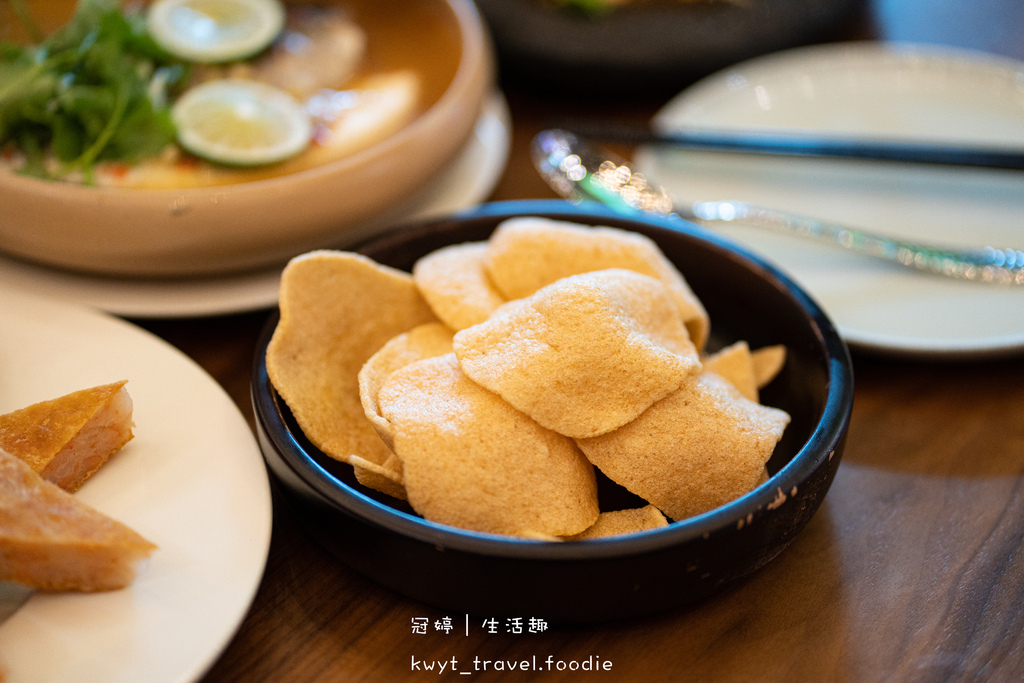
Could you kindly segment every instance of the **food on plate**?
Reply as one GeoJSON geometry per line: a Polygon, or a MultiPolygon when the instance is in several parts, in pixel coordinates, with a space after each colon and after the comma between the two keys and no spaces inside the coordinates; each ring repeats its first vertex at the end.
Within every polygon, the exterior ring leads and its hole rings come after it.
{"type": "Polygon", "coordinates": [[[365,362],[392,338],[422,324],[438,321],[414,285],[411,274],[377,264],[364,256],[342,252],[316,251],[293,259],[282,272],[279,302],[281,317],[267,350],[266,362],[269,378],[292,412],[307,438],[323,452],[344,463],[353,455],[373,464],[400,471],[400,466],[365,415],[359,392],[359,373],[365,362]]]}
{"type": "Polygon", "coordinates": [[[487,273],[499,291],[509,300],[526,297],[541,288],[567,276],[611,268],[623,268],[656,278],[668,287],[693,343],[701,351],[707,339],[709,324],[707,313],[680,273],[649,238],[636,233],[601,227],[594,228],[538,217],[522,217],[504,221],[491,237],[486,258],[487,273]]]}
{"type": "Polygon", "coordinates": [[[349,252],[318,251],[294,259],[285,270],[280,297],[281,318],[268,346],[266,362],[270,380],[311,442],[331,457],[352,464],[360,484],[407,502],[424,519],[475,531],[537,539],[573,541],[640,532],[712,510],[752,490],[766,479],[766,464],[790,420],[787,412],[758,403],[758,392],[780,372],[786,359],[784,346],[753,350],[742,339],[712,352],[703,349],[710,328],[706,312],[680,274],[652,240],[618,229],[519,217],[500,224],[488,240],[445,247],[419,258],[410,275],[349,252]],[[601,510],[594,467],[612,481],[644,499],[649,505],[627,510],[601,510]]]}
{"type": "Polygon", "coordinates": [[[583,532],[565,540],[581,540],[630,534],[638,532],[667,526],[668,522],[664,515],[654,505],[648,505],[644,507],[603,512],[599,516],[596,522],[583,532]]]}
{"type": "Polygon", "coordinates": [[[393,435],[390,430],[390,425],[380,414],[378,399],[380,389],[389,376],[396,370],[417,361],[448,354],[453,351],[453,331],[442,323],[433,322],[421,325],[391,339],[365,363],[359,371],[358,378],[360,398],[365,414],[388,446],[393,447],[393,435]]]}
{"type": "Polygon", "coordinates": [[[431,521],[487,533],[543,538],[576,534],[592,526],[599,513],[594,469],[570,438],[547,429],[465,376],[454,353],[415,362],[392,373],[379,392],[380,414],[391,424],[395,452],[402,461],[405,487],[411,507],[431,521]]]}
{"type": "Polygon", "coordinates": [[[0,117],[0,172],[17,172],[43,178],[106,186],[161,189],[217,186],[271,178],[321,166],[366,149],[401,131],[438,100],[456,73],[460,47],[456,19],[442,0],[338,0],[332,3],[267,0],[163,0],[141,7],[112,0],[27,0],[27,12],[7,12],[3,20],[25,19],[25,29],[0,51],[0,117]],[[237,81],[248,82],[245,98],[238,96],[237,81]],[[265,116],[269,110],[290,112],[283,116],[265,116]]]}
{"type": "Polygon", "coordinates": [[[0,580],[11,581],[45,591],[105,591],[123,588],[134,580],[138,564],[152,553],[157,547],[126,526],[86,505],[55,485],[44,480],[24,462],[0,449],[0,580]]]}
{"type": "Polygon", "coordinates": [[[40,476],[69,492],[75,492],[133,437],[132,402],[124,380],[74,392],[57,398],[40,402],[0,416],[0,447],[27,463],[40,476]]]}
{"type": "Polygon", "coordinates": [[[463,369],[471,379],[494,392],[544,426],[571,437],[588,437],[608,432],[634,419],[653,403],[667,395],[700,366],[696,350],[666,288],[654,278],[624,269],[608,269],[564,277],[524,298],[504,304],[486,321],[456,333],[453,347],[463,369]]]}

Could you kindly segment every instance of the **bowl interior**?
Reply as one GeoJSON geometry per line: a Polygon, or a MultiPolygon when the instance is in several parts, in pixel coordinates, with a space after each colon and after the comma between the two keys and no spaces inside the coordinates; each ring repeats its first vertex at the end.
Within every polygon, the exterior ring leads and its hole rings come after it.
{"type": "MultiPolygon", "coordinates": [[[[740,519],[765,515],[778,490],[788,491],[802,483],[837,448],[845,429],[852,400],[852,379],[847,351],[824,314],[799,289],[771,267],[691,224],[654,219],[634,220],[597,207],[575,207],[562,201],[496,203],[484,206],[461,216],[407,227],[365,243],[355,250],[387,265],[407,271],[420,256],[440,247],[460,242],[485,240],[501,220],[514,215],[537,215],[595,225],[607,225],[637,231],[653,239],[680,270],[711,315],[710,350],[743,339],[753,347],[783,343],[788,349],[787,363],[779,376],[762,391],[761,402],[788,411],[792,420],[768,464],[771,480],[740,499],[703,515],[670,524],[664,529],[590,542],[553,544],[479,534],[428,522],[415,515],[407,504],[358,485],[349,466],[333,460],[310,444],[267,379],[263,357],[277,318],[272,315],[256,353],[253,386],[257,420],[293,472],[331,504],[373,524],[432,543],[500,555],[561,558],[575,558],[635,552],[728,531],[740,519]]],[[[602,509],[619,509],[639,504],[640,499],[599,475],[599,493],[602,509]]]]}

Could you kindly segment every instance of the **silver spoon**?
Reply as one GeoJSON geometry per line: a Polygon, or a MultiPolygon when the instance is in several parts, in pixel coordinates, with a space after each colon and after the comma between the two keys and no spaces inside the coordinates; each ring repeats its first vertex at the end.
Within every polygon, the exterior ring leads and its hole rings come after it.
{"type": "Polygon", "coordinates": [[[688,206],[677,206],[663,188],[650,184],[644,176],[630,168],[628,163],[564,130],[549,130],[539,133],[533,140],[532,149],[534,164],[550,186],[562,196],[573,201],[593,200],[627,212],[643,211],[666,216],[676,216],[707,226],[724,221],[735,221],[784,233],[816,239],[859,253],[894,262],[923,271],[955,278],[1005,285],[1024,285],[1024,251],[992,248],[961,249],[908,242],[784,211],[762,207],[739,201],[697,201],[688,206]]]}

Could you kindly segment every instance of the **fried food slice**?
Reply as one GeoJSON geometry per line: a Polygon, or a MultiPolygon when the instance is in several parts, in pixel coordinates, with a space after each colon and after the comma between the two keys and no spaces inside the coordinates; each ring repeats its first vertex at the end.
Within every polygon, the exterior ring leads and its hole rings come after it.
{"type": "Polygon", "coordinates": [[[419,360],[444,355],[453,351],[453,331],[446,324],[434,322],[421,325],[391,339],[366,362],[360,370],[358,376],[360,399],[366,416],[389,448],[393,448],[393,435],[390,430],[390,423],[381,416],[378,400],[379,391],[389,376],[396,370],[419,360]]]}
{"type": "Polygon", "coordinates": [[[358,482],[364,486],[401,500],[408,500],[404,485],[401,462],[394,454],[382,466],[355,455],[349,455],[349,462],[353,467],[354,473],[358,482]]]}
{"type": "Polygon", "coordinates": [[[442,323],[434,322],[423,324],[390,340],[365,363],[358,374],[358,382],[360,398],[366,417],[391,452],[382,463],[373,463],[355,455],[349,456],[349,461],[354,467],[357,480],[365,486],[403,500],[407,498],[404,488],[401,460],[393,453],[393,436],[389,422],[380,415],[378,396],[380,388],[392,372],[413,362],[427,358],[443,355],[451,352],[453,331],[442,323]]]}
{"type": "Polygon", "coordinates": [[[581,533],[564,540],[582,540],[630,534],[638,532],[667,526],[668,522],[662,512],[652,505],[648,505],[640,508],[602,512],[593,526],[581,533]]]}
{"type": "Polygon", "coordinates": [[[762,388],[769,384],[780,372],[786,361],[787,351],[785,345],[773,345],[760,348],[751,352],[751,359],[757,387],[762,388]]]}
{"type": "Polygon", "coordinates": [[[498,290],[509,300],[527,297],[539,289],[567,276],[612,268],[627,269],[656,278],[668,287],[693,343],[699,350],[703,348],[708,336],[710,325],[708,314],[681,274],[652,240],[643,235],[609,227],[594,227],[537,217],[519,217],[504,221],[490,237],[486,261],[487,272],[498,290]]]}
{"type": "Polygon", "coordinates": [[[504,304],[485,322],[455,333],[454,350],[465,373],[473,380],[497,394],[544,426],[569,437],[589,437],[608,432],[634,419],[650,405],[678,388],[685,377],[701,369],[699,359],[665,286],[657,279],[628,270],[610,269],[565,277],[526,298],[504,304]]]}
{"type": "Polygon", "coordinates": [[[758,387],[751,353],[747,341],[738,341],[722,349],[702,360],[703,372],[711,372],[729,381],[747,399],[755,402],[759,401],[758,387]]]}
{"type": "Polygon", "coordinates": [[[714,509],[752,490],[759,482],[766,464],[790,419],[788,413],[747,400],[727,381],[711,373],[687,377],[679,389],[653,405],[638,418],[613,432],[577,442],[589,460],[611,479],[654,505],[672,519],[679,520],[714,509]]]}
{"type": "Polygon", "coordinates": [[[0,447],[24,461],[40,476],[70,492],[76,491],[118,451],[132,438],[132,401],[125,387],[127,380],[81,390],[56,398],[40,402],[0,416],[0,447]]]}
{"type": "Polygon", "coordinates": [[[411,507],[428,520],[475,531],[536,538],[576,534],[591,526],[599,514],[594,469],[570,439],[544,428],[465,376],[453,353],[412,363],[394,372],[379,392],[380,413],[393,425],[395,451],[403,461],[405,485],[411,507]]]}
{"type": "Polygon", "coordinates": [[[358,375],[364,363],[390,339],[420,324],[437,321],[408,274],[382,265],[358,254],[323,250],[296,257],[283,270],[279,299],[281,318],[269,344],[266,356],[268,376],[311,442],[331,457],[346,463],[352,454],[382,466],[393,456],[365,416],[359,394],[358,375]]]}
{"type": "Polygon", "coordinates": [[[123,524],[91,508],[57,486],[43,479],[24,462],[0,449],[0,580],[12,581],[45,591],[107,591],[125,587],[134,580],[138,563],[152,553],[157,547],[123,524]]]}
{"type": "Polygon", "coordinates": [[[454,245],[437,250],[419,259],[414,265],[412,272],[415,283],[438,318],[454,330],[460,330],[484,321],[505,300],[490,281],[485,271],[483,260],[489,246],[481,241],[454,245]]]}

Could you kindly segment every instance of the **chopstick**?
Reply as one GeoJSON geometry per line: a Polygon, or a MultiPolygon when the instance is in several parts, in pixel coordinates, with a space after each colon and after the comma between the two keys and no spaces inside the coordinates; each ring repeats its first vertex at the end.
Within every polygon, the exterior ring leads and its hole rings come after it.
{"type": "Polygon", "coordinates": [[[555,126],[592,140],[633,145],[666,145],[698,150],[790,156],[880,160],[907,163],[949,165],[1014,170],[1024,170],[1024,147],[1012,150],[996,147],[860,138],[824,136],[809,134],[771,133],[752,131],[726,131],[703,129],[660,131],[640,126],[626,126],[589,121],[574,121],[555,126]]]}

